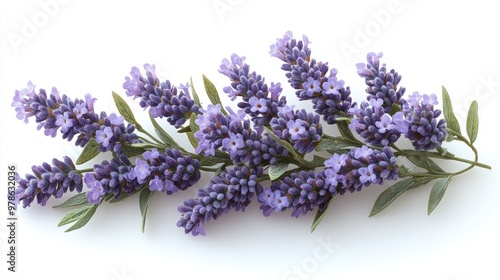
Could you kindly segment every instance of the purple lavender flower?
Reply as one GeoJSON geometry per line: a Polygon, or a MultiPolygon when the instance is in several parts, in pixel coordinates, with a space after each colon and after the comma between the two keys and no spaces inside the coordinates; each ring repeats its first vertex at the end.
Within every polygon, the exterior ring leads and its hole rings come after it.
{"type": "Polygon", "coordinates": [[[100,181],[97,181],[94,176],[90,173],[86,173],[84,177],[84,181],[85,185],[89,188],[89,191],[87,191],[86,195],[89,203],[94,204],[99,204],[101,200],[101,196],[105,195],[104,190],[104,189],[100,181]]]}
{"type": "Polygon", "coordinates": [[[96,188],[99,190],[99,196],[108,195],[113,195],[116,199],[124,194],[130,195],[144,186],[148,186],[151,191],[163,191],[170,195],[180,190],[184,190],[195,184],[201,177],[200,168],[201,166],[199,161],[188,156],[183,156],[179,150],[166,148],[164,152],[160,152],[154,149],[143,154],[144,159],[136,158],[134,166],[126,156],[120,155],[114,158],[110,161],[104,161],[100,164],[94,165],[94,172],[85,174],[87,186],[92,194],[88,194],[89,203],[98,203],[96,188]],[[99,182],[100,186],[96,183],[99,182]]]}
{"type": "Polygon", "coordinates": [[[133,67],[130,73],[131,77],[125,77],[125,82],[123,85],[127,95],[136,98],[141,98],[140,105],[144,109],[149,108],[151,115],[155,118],[159,117],[161,118],[166,117],[168,122],[172,125],[177,128],[181,127],[190,117],[192,113],[198,113],[200,107],[190,97],[188,89],[188,85],[181,85],[179,91],[176,86],[171,85],[170,81],[160,82],[156,74],[154,65],[145,64],[144,68],[146,71],[146,77],[143,76],[137,67],[133,67]]]}
{"type": "Polygon", "coordinates": [[[288,140],[299,153],[308,153],[314,150],[314,149],[321,139],[322,133],[322,128],[319,115],[315,115],[311,113],[307,113],[304,109],[294,111],[293,106],[285,106],[284,108],[280,108],[278,115],[279,116],[272,119],[270,124],[273,131],[277,136],[284,140],[288,140]]]}
{"type": "Polygon", "coordinates": [[[39,166],[33,166],[32,169],[33,174],[28,174],[23,178],[18,178],[18,187],[16,191],[16,195],[20,203],[22,202],[24,208],[30,206],[36,197],[36,199],[38,204],[45,206],[47,201],[50,197],[60,198],[67,191],[73,191],[82,192],[82,175],[77,173],[75,165],[69,157],[64,157],[63,161],[56,159],[52,159],[52,165],[45,163],[39,166]]]}
{"type": "Polygon", "coordinates": [[[313,108],[317,114],[322,115],[325,121],[329,124],[335,124],[338,118],[347,115],[348,110],[355,104],[350,96],[350,91],[349,87],[344,87],[344,81],[336,79],[337,70],[332,68],[329,72],[328,64],[311,59],[311,51],[308,46],[309,41],[307,37],[303,35],[303,40],[294,40],[291,32],[287,32],[283,39],[278,39],[276,44],[271,46],[270,54],[285,62],[280,69],[286,71],[286,76],[292,88],[296,89],[296,95],[302,100],[311,100],[313,103],[313,108]]]}
{"type": "Polygon", "coordinates": [[[109,151],[120,152],[123,143],[131,144],[140,142],[136,134],[134,133],[135,127],[129,123],[126,127],[123,121],[124,117],[112,114],[108,117],[106,113],[102,112],[98,115],[94,110],[94,105],[95,99],[87,94],[84,100],[77,99],[72,100],[65,95],[60,96],[56,88],[53,88],[50,95],[42,88],[37,95],[34,89],[34,85],[30,82],[27,88],[20,91],[16,91],[12,105],[15,109],[17,113],[17,117],[27,122],[29,118],[34,116],[35,120],[38,124],[38,129],[44,128],[46,135],[55,137],[59,128],[63,138],[69,141],[76,137],[75,145],[83,147],[94,137],[99,138],[98,142],[101,144],[100,151],[109,151]]]}
{"type": "Polygon", "coordinates": [[[102,127],[100,130],[96,131],[96,137],[95,135],[96,142],[100,144],[105,147],[108,147],[110,143],[110,141],[113,136],[113,131],[111,127],[102,127]]]}
{"type": "Polygon", "coordinates": [[[292,217],[298,217],[318,207],[320,210],[324,210],[332,197],[336,195],[337,191],[336,186],[326,183],[326,174],[322,171],[318,173],[311,171],[302,171],[298,173],[293,173],[289,176],[284,178],[280,181],[276,181],[269,187],[265,188],[259,196],[259,201],[262,209],[265,216],[269,216],[273,211],[280,212],[289,208],[293,208],[292,217]]]}
{"type": "Polygon", "coordinates": [[[361,190],[363,186],[368,186],[372,184],[383,184],[384,180],[398,180],[398,167],[396,162],[396,158],[390,148],[386,146],[381,150],[376,150],[363,146],[364,147],[352,149],[348,154],[342,155],[334,154],[329,160],[325,161],[326,170],[325,171],[325,181],[330,182],[331,186],[335,187],[337,192],[341,195],[348,191],[352,192],[361,190]]]}
{"type": "Polygon", "coordinates": [[[253,166],[267,163],[271,164],[277,161],[278,157],[285,157],[289,152],[280,145],[266,133],[263,133],[263,128],[259,127],[253,128],[251,126],[250,120],[242,118],[242,111],[235,113],[230,110],[231,114],[226,116],[221,113],[219,104],[215,105],[209,105],[206,110],[200,110],[204,114],[199,114],[196,123],[200,128],[194,135],[198,141],[198,145],[194,152],[200,153],[204,150],[205,156],[215,155],[215,151],[220,148],[229,154],[231,160],[235,163],[245,163],[253,166]]]}
{"type": "Polygon", "coordinates": [[[303,84],[302,86],[304,89],[305,90],[305,94],[310,97],[314,95],[316,93],[320,93],[321,91],[321,81],[317,80],[316,81],[313,77],[309,77],[303,84]]]}
{"type": "Polygon", "coordinates": [[[365,142],[377,147],[381,147],[390,145],[398,140],[401,134],[402,133],[398,130],[398,126],[393,119],[382,107],[383,99],[371,98],[370,103],[366,102],[361,102],[359,109],[357,106],[350,109],[348,112],[354,116],[349,127],[351,130],[355,130],[364,140],[365,142]]]}
{"type": "Polygon", "coordinates": [[[186,234],[189,233],[196,235],[200,234],[205,235],[204,224],[213,219],[215,220],[232,209],[244,211],[246,207],[250,204],[254,196],[262,191],[259,183],[257,179],[262,175],[263,171],[262,167],[250,168],[246,166],[236,166],[230,169],[227,169],[217,176],[213,176],[211,181],[207,187],[199,190],[196,198],[185,201],[177,210],[181,213],[181,217],[176,226],[184,228],[186,234]]]}
{"type": "Polygon", "coordinates": [[[425,94],[421,95],[417,92],[415,92],[408,98],[408,103],[403,105],[404,121],[400,121],[397,127],[412,143],[416,150],[431,150],[439,147],[446,138],[447,132],[446,127],[446,123],[444,119],[438,119],[442,111],[433,107],[438,104],[436,95],[434,94],[429,95],[425,94]]]}
{"type": "Polygon", "coordinates": [[[365,82],[368,87],[365,91],[369,94],[367,98],[369,100],[374,98],[383,100],[382,106],[386,113],[390,113],[392,109],[392,104],[401,105],[405,102],[401,99],[405,91],[405,87],[397,87],[402,77],[392,68],[388,73],[385,63],[380,68],[380,58],[384,55],[381,53],[376,54],[371,52],[367,54],[367,64],[359,63],[355,66],[357,67],[359,76],[365,78],[365,82]]]}
{"type": "Polygon", "coordinates": [[[244,110],[252,119],[258,125],[267,125],[273,116],[277,115],[279,107],[283,107],[286,103],[285,97],[279,97],[282,89],[279,83],[276,84],[272,83],[270,87],[265,83],[265,79],[261,75],[257,75],[256,72],[250,72],[250,66],[244,62],[245,57],[240,57],[235,54],[231,54],[231,61],[224,59],[220,67],[219,72],[230,78],[231,85],[223,89],[233,101],[237,97],[241,97],[243,101],[238,103],[238,107],[244,110]]]}

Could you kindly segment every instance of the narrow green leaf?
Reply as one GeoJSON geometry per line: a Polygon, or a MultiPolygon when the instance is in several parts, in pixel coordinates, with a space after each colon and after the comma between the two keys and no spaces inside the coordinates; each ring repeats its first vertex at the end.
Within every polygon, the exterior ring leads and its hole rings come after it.
{"type": "Polygon", "coordinates": [[[137,146],[128,144],[123,144],[125,145],[122,145],[123,150],[123,154],[129,158],[137,156],[142,154],[147,150],[146,147],[137,146]]]}
{"type": "Polygon", "coordinates": [[[97,143],[93,137],[85,146],[77,160],[76,159],[76,164],[79,165],[87,162],[91,160],[99,154],[99,148],[100,144],[97,143]]]}
{"type": "Polygon", "coordinates": [[[191,89],[192,89],[193,99],[196,104],[200,106],[201,105],[199,97],[194,87],[194,83],[193,82],[192,77],[190,77],[190,81],[191,89]]]}
{"type": "Polygon", "coordinates": [[[187,132],[188,139],[190,142],[192,146],[192,147],[196,149],[198,146],[198,140],[193,134],[199,130],[199,126],[195,123],[197,116],[198,115],[192,114],[190,118],[190,124],[189,126],[191,131],[189,132],[187,132]]]}
{"type": "Polygon", "coordinates": [[[202,157],[200,161],[201,166],[213,166],[217,164],[223,164],[221,163],[227,164],[231,164],[232,162],[231,160],[223,157],[218,157],[217,155],[215,156],[210,156],[202,157]]]}
{"type": "Polygon", "coordinates": [[[286,141],[279,138],[269,127],[265,126],[264,127],[264,128],[270,136],[282,146],[290,152],[297,161],[301,162],[305,162],[305,161],[302,156],[300,156],[290,143],[286,141]]]}
{"type": "Polygon", "coordinates": [[[178,131],[177,129],[177,133],[183,133],[192,132],[191,127],[189,126],[184,126],[186,127],[181,127],[178,131]]]}
{"type": "Polygon", "coordinates": [[[432,173],[439,174],[447,173],[444,170],[438,166],[435,162],[426,156],[424,155],[411,155],[406,158],[409,160],[414,164],[419,167],[423,168],[432,173]]]}
{"type": "Polygon", "coordinates": [[[328,138],[323,138],[316,147],[315,150],[318,151],[327,151],[333,154],[334,153],[343,153],[347,150],[351,150],[350,149],[346,149],[344,148],[352,147],[352,143],[351,142],[346,140],[342,137],[335,137],[334,139],[328,138]]]}
{"type": "Polygon", "coordinates": [[[393,103],[391,107],[391,111],[390,114],[393,115],[396,113],[401,111],[401,109],[400,105],[399,105],[395,103],[393,103]]]}
{"type": "Polygon", "coordinates": [[[140,125],[136,120],[132,110],[131,109],[127,103],[120,95],[113,91],[112,93],[115,104],[119,112],[125,119],[128,122],[135,125],[135,126],[139,131],[143,131],[143,129],[140,125]]]}
{"type": "Polygon", "coordinates": [[[461,132],[460,126],[456,117],[453,111],[451,100],[449,95],[445,87],[443,85],[442,87],[443,109],[443,114],[446,121],[447,127],[451,130],[459,134],[460,136],[461,132]]]}
{"type": "Polygon", "coordinates": [[[394,184],[385,190],[380,194],[375,202],[370,214],[369,217],[376,215],[387,207],[395,200],[401,195],[405,192],[411,189],[419,187],[433,180],[433,178],[427,177],[423,177],[417,178],[413,177],[409,177],[398,182],[394,184]]]}
{"type": "Polygon", "coordinates": [[[478,105],[477,101],[474,100],[471,104],[468,113],[466,125],[467,131],[468,136],[471,143],[471,144],[475,142],[476,138],[477,138],[479,121],[478,114],[478,105]]]}
{"type": "Polygon", "coordinates": [[[156,133],[166,146],[171,146],[176,147],[178,146],[174,139],[164,130],[152,116],[150,112],[149,114],[150,120],[152,123],[156,133]]]}
{"type": "Polygon", "coordinates": [[[86,193],[80,193],[76,195],[71,197],[61,204],[52,207],[55,208],[62,208],[78,206],[89,205],[86,193]]]}
{"type": "Polygon", "coordinates": [[[337,122],[337,127],[340,133],[343,137],[343,141],[347,141],[352,146],[360,146],[364,145],[364,143],[357,139],[353,134],[351,130],[348,126],[349,124],[347,121],[337,122]]]}
{"type": "Polygon", "coordinates": [[[328,203],[327,207],[322,211],[318,209],[317,213],[316,213],[315,217],[311,226],[311,233],[314,232],[314,231],[323,219],[328,211],[333,201],[333,197],[326,203],[328,203]]]}
{"type": "Polygon", "coordinates": [[[79,208],[75,209],[74,209],[67,213],[61,220],[58,225],[58,227],[71,223],[80,219],[92,206],[93,205],[86,205],[79,208]]]}
{"type": "Polygon", "coordinates": [[[432,189],[429,197],[428,208],[428,214],[429,216],[432,212],[440,202],[445,193],[447,188],[451,181],[452,176],[448,176],[450,177],[438,179],[432,189]]]}
{"type": "Polygon", "coordinates": [[[271,179],[273,181],[277,179],[286,172],[289,165],[289,163],[287,162],[276,162],[275,164],[271,164],[269,167],[269,173],[270,181],[271,179]]]}
{"type": "Polygon", "coordinates": [[[228,115],[223,106],[221,101],[217,90],[213,83],[204,75],[202,75],[205,88],[207,95],[212,104],[217,105],[215,104],[220,104],[221,106],[221,111],[224,115],[228,115]]]}
{"type": "Polygon", "coordinates": [[[147,212],[149,204],[149,203],[152,197],[155,192],[150,191],[149,188],[144,188],[140,193],[139,199],[140,213],[141,211],[142,221],[142,231],[144,234],[146,219],[147,212]]]}
{"type": "Polygon", "coordinates": [[[98,205],[94,204],[83,214],[83,215],[79,220],[64,232],[69,232],[80,228],[84,226],[85,226],[95,213],[98,205]]]}

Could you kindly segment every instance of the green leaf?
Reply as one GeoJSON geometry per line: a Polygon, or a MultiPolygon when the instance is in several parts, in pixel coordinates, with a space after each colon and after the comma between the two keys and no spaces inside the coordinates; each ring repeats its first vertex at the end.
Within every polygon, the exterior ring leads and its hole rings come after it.
{"type": "Polygon", "coordinates": [[[55,208],[62,208],[78,206],[89,205],[86,193],[80,193],[76,195],[71,197],[61,204],[52,207],[55,208]]]}
{"type": "Polygon", "coordinates": [[[231,160],[226,158],[217,156],[217,153],[216,156],[210,156],[202,157],[200,161],[201,166],[213,166],[217,164],[231,164],[232,162],[231,160]]]}
{"type": "Polygon", "coordinates": [[[98,205],[94,204],[87,209],[87,211],[78,219],[79,220],[64,232],[69,232],[80,228],[86,225],[90,220],[95,213],[98,205]]]}
{"type": "Polygon", "coordinates": [[[369,217],[376,215],[387,207],[395,200],[401,195],[405,192],[411,189],[419,187],[433,180],[433,178],[427,177],[409,177],[398,182],[394,184],[385,190],[380,194],[375,202],[370,214],[369,217]]]}
{"type": "Polygon", "coordinates": [[[71,223],[80,219],[92,206],[93,205],[86,205],[79,208],[75,209],[74,209],[67,213],[61,220],[58,225],[58,227],[71,223]]]}
{"type": "Polygon", "coordinates": [[[199,130],[199,126],[195,123],[197,116],[196,114],[192,114],[190,118],[190,124],[189,126],[191,131],[187,133],[188,140],[189,140],[192,146],[192,147],[196,149],[198,146],[198,140],[193,134],[199,130]]]}
{"type": "Polygon", "coordinates": [[[437,174],[441,174],[446,173],[443,169],[438,166],[435,162],[426,156],[424,155],[420,155],[414,154],[416,155],[411,155],[407,156],[407,159],[417,166],[423,168],[432,173],[437,174]]]}
{"type": "Polygon", "coordinates": [[[314,232],[314,231],[323,219],[325,215],[328,211],[333,200],[333,196],[327,203],[328,203],[327,207],[322,211],[318,209],[317,213],[316,213],[315,217],[311,226],[311,233],[314,232]]]}
{"type": "Polygon", "coordinates": [[[347,121],[337,122],[337,127],[340,133],[343,137],[343,141],[347,141],[352,146],[356,146],[360,147],[360,146],[364,145],[364,143],[358,140],[353,134],[351,130],[348,126],[349,124],[347,121]]]}
{"type": "Polygon", "coordinates": [[[142,127],[140,125],[136,120],[132,110],[131,109],[127,103],[120,95],[113,91],[112,93],[115,104],[119,112],[125,119],[128,122],[135,125],[136,129],[140,131],[144,131],[142,127]]]}
{"type": "Polygon", "coordinates": [[[144,188],[140,193],[139,199],[140,213],[141,211],[142,221],[142,231],[144,234],[146,219],[147,212],[149,204],[149,203],[152,197],[155,192],[150,191],[149,188],[144,188]]]}
{"type": "Polygon", "coordinates": [[[401,111],[401,109],[400,105],[399,105],[395,103],[393,103],[391,107],[391,113],[390,111],[391,116],[401,111]]]}
{"type": "Polygon", "coordinates": [[[264,127],[264,128],[270,136],[282,146],[289,151],[298,162],[307,163],[303,158],[304,157],[300,156],[290,143],[286,141],[279,138],[269,127],[265,126],[264,127]]]}
{"type": "Polygon", "coordinates": [[[177,147],[178,145],[172,137],[163,129],[153,117],[150,112],[149,114],[150,120],[152,123],[156,133],[158,136],[166,146],[170,146],[177,147]]]}
{"type": "Polygon", "coordinates": [[[76,164],[79,165],[85,163],[89,161],[95,157],[100,153],[99,149],[100,143],[99,145],[93,137],[85,146],[83,150],[80,155],[76,161],[76,164]]]}
{"type": "Polygon", "coordinates": [[[432,189],[429,197],[428,208],[428,214],[429,216],[432,212],[440,202],[445,193],[447,188],[451,181],[452,176],[451,175],[446,178],[442,178],[438,180],[437,180],[432,189]]]}
{"type": "Polygon", "coordinates": [[[468,137],[472,145],[474,143],[477,137],[478,131],[479,120],[478,115],[478,105],[477,101],[474,100],[471,104],[468,113],[466,125],[468,137]]]}
{"type": "Polygon", "coordinates": [[[204,75],[203,76],[203,80],[206,92],[208,96],[208,97],[212,104],[217,105],[215,104],[220,104],[221,106],[221,111],[224,115],[228,115],[224,108],[221,101],[217,90],[213,83],[204,75]]]}
{"type": "Polygon", "coordinates": [[[461,134],[461,131],[460,126],[456,117],[453,111],[451,100],[449,95],[445,87],[443,85],[442,87],[443,109],[444,118],[445,118],[447,126],[448,129],[456,133],[461,134]]]}
{"type": "Polygon", "coordinates": [[[196,104],[200,106],[201,105],[199,97],[194,87],[194,83],[193,82],[192,77],[190,77],[190,81],[191,89],[192,89],[193,99],[196,104]]]}
{"type": "Polygon", "coordinates": [[[122,146],[123,150],[123,154],[127,157],[129,158],[137,156],[142,154],[147,150],[146,147],[141,146],[137,146],[128,144],[125,144],[122,146]]]}
{"type": "Polygon", "coordinates": [[[273,181],[277,179],[286,172],[289,165],[289,163],[287,162],[276,162],[275,164],[271,164],[269,167],[269,173],[270,181],[271,179],[273,181]]]}
{"type": "Polygon", "coordinates": [[[178,131],[177,129],[177,133],[183,133],[192,132],[191,127],[189,126],[184,126],[186,127],[181,127],[178,131]]]}
{"type": "Polygon", "coordinates": [[[318,151],[327,151],[333,154],[336,153],[345,153],[345,152],[350,150],[350,148],[348,149],[345,148],[352,147],[352,143],[350,141],[346,140],[342,137],[334,137],[333,139],[331,138],[323,138],[316,147],[315,150],[318,151]]]}

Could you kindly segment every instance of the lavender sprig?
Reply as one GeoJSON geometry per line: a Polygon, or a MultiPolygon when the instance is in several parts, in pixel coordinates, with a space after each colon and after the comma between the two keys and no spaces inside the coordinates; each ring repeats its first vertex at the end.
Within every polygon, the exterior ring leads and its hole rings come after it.
{"type": "Polygon", "coordinates": [[[223,59],[218,72],[229,78],[229,84],[222,89],[233,101],[238,99],[237,108],[225,107],[214,84],[203,74],[203,82],[210,104],[203,104],[192,84],[173,86],[168,79],[162,83],[157,76],[154,64],[144,64],[145,75],[135,66],[122,84],[126,95],[139,100],[140,106],[148,112],[154,131],[148,131],[139,122],[125,100],[113,91],[113,98],[120,115],[94,111],[95,98],[87,94],[84,99],[72,99],[65,95],[60,96],[56,88],[49,93],[42,89],[36,92],[33,84],[16,92],[12,103],[18,119],[26,121],[33,117],[45,134],[54,137],[59,131],[64,138],[84,148],[75,165],[69,157],[32,167],[32,174],[17,178],[18,188],[12,197],[18,205],[28,207],[35,201],[44,207],[50,198],[61,198],[67,191],[78,193],[57,207],[76,207],[61,220],[59,226],[74,223],[67,231],[80,228],[88,222],[102,203],[113,203],[138,194],[143,230],[151,197],[159,193],[171,195],[195,186],[205,172],[212,176],[208,185],[198,190],[197,196],[186,200],[178,208],[181,217],[176,225],[192,235],[205,235],[205,224],[233,210],[243,211],[256,199],[264,216],[290,210],[293,217],[305,216],[316,210],[311,230],[315,229],[330,207],[332,201],[374,185],[382,186],[393,181],[377,198],[369,215],[375,215],[387,207],[405,191],[434,182],[429,198],[428,214],[436,208],[452,179],[476,167],[491,169],[488,165],[478,162],[478,151],[474,144],[478,135],[478,104],[474,101],[469,109],[465,136],[453,112],[449,94],[443,86],[441,110],[436,94],[421,94],[416,91],[405,97],[406,88],[400,86],[401,74],[381,63],[382,53],[368,52],[366,63],[357,63],[357,72],[366,85],[366,101],[353,102],[347,83],[337,77],[338,71],[327,63],[318,61],[311,57],[310,40],[304,35],[300,41],[289,31],[271,47],[271,56],[280,59],[289,84],[300,100],[312,101],[313,112],[287,103],[286,92],[279,83],[266,83],[265,78],[250,69],[243,56],[232,54],[229,59],[223,59]],[[444,147],[445,141],[460,141],[472,150],[475,158],[467,159],[456,156],[444,147]],[[467,166],[457,171],[448,171],[434,160],[450,160],[463,163],[467,166]],[[107,158],[89,168],[76,167],[107,151],[107,158]],[[168,123],[187,139],[182,143],[166,129],[168,123]],[[400,141],[408,141],[412,149],[401,148],[400,141]],[[327,131],[336,131],[327,125],[335,126],[340,135],[328,135],[327,131]]]}

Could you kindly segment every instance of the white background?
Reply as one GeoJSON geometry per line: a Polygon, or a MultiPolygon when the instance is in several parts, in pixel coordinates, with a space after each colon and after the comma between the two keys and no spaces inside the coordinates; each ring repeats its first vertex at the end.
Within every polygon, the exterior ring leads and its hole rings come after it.
{"type": "MultiPolygon", "coordinates": [[[[307,1],[260,1],[238,0],[174,1],[50,1],[9,1],[1,1],[1,150],[2,185],[6,186],[7,164],[16,163],[21,174],[29,173],[31,165],[68,155],[75,159],[81,150],[61,138],[46,138],[31,120],[27,125],[17,119],[10,105],[15,90],[24,88],[30,79],[39,88],[49,89],[53,86],[73,98],[90,93],[97,98],[97,111],[117,112],[110,98],[112,89],[125,96],[122,84],[131,67],[149,63],[155,63],[160,76],[177,84],[186,83],[192,75],[198,92],[202,92],[201,74],[206,74],[220,90],[228,84],[227,78],[216,72],[222,59],[234,52],[246,56],[251,68],[266,77],[267,81],[282,82],[289,102],[296,101],[280,67],[280,61],[268,55],[269,47],[289,29],[298,37],[308,34],[313,57],[339,69],[338,76],[350,86],[355,100],[364,100],[364,82],[356,74],[355,62],[363,62],[368,51],[384,52],[383,61],[403,75],[402,85],[410,92],[441,94],[441,85],[445,85],[450,93],[460,122],[465,125],[465,112],[473,98],[479,101],[480,126],[477,144],[481,161],[492,165],[493,171],[476,169],[454,179],[441,203],[431,216],[427,216],[427,201],[431,185],[407,193],[379,215],[367,218],[373,203],[386,186],[376,186],[337,199],[323,222],[312,235],[309,230],[314,213],[298,219],[289,216],[289,212],[263,217],[256,203],[243,212],[234,212],[206,225],[207,237],[186,235],[176,225],[179,215],[176,209],[184,200],[195,195],[196,187],[174,196],[155,196],[151,204],[145,234],[140,231],[141,219],[136,197],[115,205],[102,205],[87,226],[75,232],[67,233],[56,225],[67,211],[50,207],[62,201],[51,200],[45,209],[35,204],[30,208],[18,210],[18,273],[9,273],[4,258],[6,254],[6,201],[2,198],[1,255],[1,279],[217,279],[424,279],[441,280],[500,279],[498,263],[500,253],[498,159],[497,116],[500,91],[498,13],[492,1],[470,1],[439,3],[435,1],[307,1]]],[[[445,143],[446,147],[461,156],[471,158],[471,153],[461,144],[445,143]]],[[[128,99],[140,119],[145,119],[145,114],[134,101],[128,99]]],[[[463,166],[451,163],[445,167],[454,171],[463,166]]],[[[209,177],[205,174],[198,187],[203,187],[209,177]]]]}

